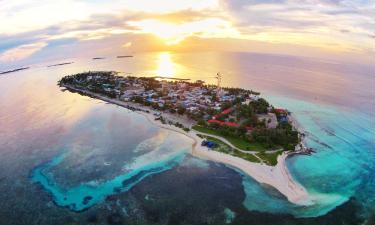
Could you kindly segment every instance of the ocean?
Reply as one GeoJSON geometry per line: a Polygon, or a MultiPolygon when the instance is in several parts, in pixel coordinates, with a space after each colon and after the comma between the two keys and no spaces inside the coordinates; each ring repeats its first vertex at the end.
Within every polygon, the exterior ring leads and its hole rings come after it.
{"type": "Polygon", "coordinates": [[[186,53],[155,52],[135,55],[128,58],[109,56],[101,60],[77,58],[31,65],[30,69],[0,76],[0,224],[238,224],[375,224],[375,81],[375,66],[354,64],[289,56],[252,53],[218,53],[214,52],[186,53]],[[258,183],[240,171],[225,165],[195,158],[187,154],[192,142],[182,135],[161,129],[147,121],[143,116],[120,107],[61,89],[57,85],[57,81],[63,76],[89,70],[108,70],[121,71],[123,75],[142,76],[161,76],[204,80],[209,83],[215,83],[215,73],[220,72],[223,77],[222,85],[257,90],[275,106],[289,109],[307,135],[305,142],[317,152],[311,156],[295,156],[287,159],[287,165],[294,178],[303,185],[315,200],[313,205],[301,207],[290,203],[282,195],[272,188],[258,183]],[[51,67],[46,65],[74,60],[73,64],[51,67]]]}

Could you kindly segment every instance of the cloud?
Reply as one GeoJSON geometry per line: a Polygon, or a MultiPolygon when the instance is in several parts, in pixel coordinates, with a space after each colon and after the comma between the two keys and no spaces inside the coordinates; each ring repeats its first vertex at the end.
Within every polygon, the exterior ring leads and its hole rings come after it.
{"type": "Polygon", "coordinates": [[[132,42],[128,42],[124,44],[121,46],[124,48],[130,48],[132,46],[132,42]]]}
{"type": "Polygon", "coordinates": [[[231,27],[231,24],[224,20],[219,18],[205,18],[205,19],[194,21],[187,21],[179,24],[162,22],[158,20],[150,19],[138,21],[131,21],[127,23],[137,29],[137,33],[150,33],[155,35],[165,40],[166,43],[170,45],[177,44],[179,43],[188,37],[192,36],[205,37],[233,37],[238,36],[237,31],[231,27]]]}
{"type": "Polygon", "coordinates": [[[242,0],[222,0],[221,3],[236,28],[240,31],[243,36],[247,36],[248,39],[269,41],[275,43],[281,43],[313,46],[321,48],[335,49],[340,51],[364,49],[370,48],[375,49],[375,44],[368,43],[369,37],[375,26],[375,4],[370,1],[326,0],[270,0],[264,1],[252,0],[248,1],[242,0]]]}
{"type": "Polygon", "coordinates": [[[38,42],[36,43],[23,45],[7,50],[4,52],[0,54],[0,61],[8,62],[20,60],[30,57],[30,56],[39,51],[46,46],[47,46],[47,43],[43,42],[38,42]]]}
{"type": "MultiPolygon", "coordinates": [[[[131,43],[131,48],[135,49],[141,44],[128,37],[156,42],[146,44],[152,49],[156,49],[163,40],[165,44],[176,44],[190,38],[203,38],[208,39],[221,38],[234,39],[279,44],[311,47],[326,49],[334,51],[375,51],[375,45],[373,38],[375,27],[375,5],[374,1],[352,0],[180,0],[161,0],[157,1],[147,0],[114,0],[102,1],[80,0],[52,1],[47,0],[33,1],[26,0],[0,1],[0,20],[5,22],[0,24],[0,45],[1,59],[24,59],[28,57],[45,56],[44,52],[52,53],[53,49],[61,52],[64,46],[87,46],[98,45],[97,51],[107,51],[108,46],[112,44],[120,48],[126,43],[131,43]],[[143,39],[139,36],[148,36],[143,39]]],[[[223,46],[217,46],[219,51],[223,46]]]]}

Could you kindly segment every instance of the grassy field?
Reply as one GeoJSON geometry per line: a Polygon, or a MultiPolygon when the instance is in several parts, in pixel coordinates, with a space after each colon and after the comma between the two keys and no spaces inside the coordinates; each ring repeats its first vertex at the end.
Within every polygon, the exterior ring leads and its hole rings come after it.
{"type": "Polygon", "coordinates": [[[196,125],[191,128],[193,129],[200,132],[218,136],[225,138],[227,140],[233,145],[238,148],[242,150],[259,151],[266,151],[267,149],[265,147],[258,143],[252,143],[248,141],[241,138],[239,138],[228,136],[224,136],[218,132],[214,130],[200,126],[196,125]]]}
{"type": "MultiPolygon", "coordinates": [[[[191,128],[200,132],[218,136],[223,137],[239,149],[246,150],[259,151],[256,154],[262,161],[268,165],[273,166],[277,164],[277,158],[283,151],[281,150],[274,153],[267,153],[264,151],[268,150],[261,145],[256,143],[251,143],[245,140],[239,138],[231,137],[227,137],[222,135],[216,131],[204,127],[198,126],[194,126],[191,128]]],[[[205,138],[218,144],[219,146],[213,150],[221,152],[232,155],[237,157],[242,158],[251,162],[261,162],[254,155],[245,153],[232,148],[220,140],[215,138],[203,135],[198,136],[205,138]]]]}
{"type": "MultiPolygon", "coordinates": [[[[213,149],[212,150],[225,153],[236,157],[242,158],[248,161],[253,162],[260,163],[260,161],[258,158],[251,154],[242,152],[232,148],[228,145],[220,140],[215,138],[203,135],[198,134],[199,137],[204,138],[210,141],[212,141],[218,144],[218,147],[217,147],[213,149]]],[[[274,153],[266,153],[263,151],[256,154],[264,163],[271,166],[275,166],[277,163],[277,158],[282,152],[282,150],[281,150],[274,153]]]]}
{"type": "Polygon", "coordinates": [[[278,151],[274,153],[270,153],[260,152],[256,154],[259,158],[260,158],[268,165],[275,166],[277,163],[277,157],[284,151],[278,151]]]}
{"type": "Polygon", "coordinates": [[[204,138],[210,141],[212,141],[218,144],[218,146],[217,147],[212,149],[212,150],[225,153],[236,157],[242,158],[246,160],[251,162],[255,162],[259,163],[260,162],[259,159],[254,156],[254,155],[241,152],[235,149],[234,149],[225,143],[218,139],[212,137],[201,135],[197,135],[200,136],[202,138],[204,138]]]}

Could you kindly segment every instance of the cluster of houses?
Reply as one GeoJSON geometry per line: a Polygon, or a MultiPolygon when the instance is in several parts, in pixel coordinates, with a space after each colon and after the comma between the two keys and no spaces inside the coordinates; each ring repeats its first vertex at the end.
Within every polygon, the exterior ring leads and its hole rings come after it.
{"type": "MultiPolygon", "coordinates": [[[[220,111],[224,102],[231,102],[237,99],[241,99],[243,105],[247,105],[253,101],[258,101],[259,95],[252,93],[237,92],[238,94],[229,94],[229,92],[216,86],[203,85],[204,81],[198,81],[194,83],[183,81],[177,81],[157,80],[153,78],[143,78],[117,76],[117,72],[87,72],[83,73],[64,77],[63,82],[72,84],[83,87],[91,91],[103,93],[123,101],[139,101],[153,106],[157,105],[161,109],[177,110],[181,108],[192,114],[209,108],[220,111]]],[[[239,123],[234,122],[233,113],[233,108],[229,108],[214,116],[204,115],[203,118],[210,124],[217,124],[221,126],[240,127],[239,123]],[[225,120],[220,120],[223,115],[227,115],[225,120]]],[[[265,114],[258,115],[258,119],[266,121],[267,128],[276,128],[279,122],[288,122],[288,111],[281,109],[275,109],[265,114]]],[[[247,127],[249,131],[253,127],[247,127]]]]}
{"type": "Polygon", "coordinates": [[[230,108],[223,110],[223,111],[216,115],[212,116],[212,119],[211,119],[206,122],[213,124],[217,124],[223,126],[235,127],[239,127],[241,125],[234,122],[226,121],[227,120],[223,121],[219,120],[220,117],[226,115],[230,114],[233,110],[232,108],[230,108]]]}
{"type": "MultiPolygon", "coordinates": [[[[160,82],[161,86],[151,90],[145,90],[144,87],[136,87],[131,85],[127,87],[127,90],[119,98],[125,101],[130,101],[136,97],[141,97],[147,102],[151,104],[158,104],[159,108],[164,108],[165,105],[167,105],[174,109],[181,107],[192,113],[202,108],[213,107],[211,106],[220,108],[220,104],[218,104],[213,100],[211,96],[207,95],[208,89],[203,87],[197,86],[190,86],[189,83],[183,82],[169,82],[162,80],[160,82]]],[[[141,79],[139,82],[143,82],[141,79]]]]}
{"type": "MultiPolygon", "coordinates": [[[[175,109],[178,107],[183,107],[189,112],[193,113],[202,109],[212,108],[219,111],[223,102],[233,101],[240,96],[234,95],[229,95],[227,91],[219,89],[215,86],[209,86],[203,85],[204,81],[198,81],[194,83],[191,83],[183,81],[172,82],[165,80],[161,80],[156,83],[151,82],[155,79],[147,78],[141,78],[116,76],[116,72],[87,72],[85,77],[83,74],[79,74],[72,76],[74,84],[82,85],[85,84],[87,89],[96,92],[100,91],[106,94],[114,96],[119,99],[125,101],[134,101],[135,98],[140,98],[145,102],[152,104],[156,104],[161,108],[167,105],[175,109]],[[155,85],[150,88],[150,83],[155,85]]],[[[251,94],[243,103],[245,104],[253,100],[257,100],[259,95],[251,94]]]]}
{"type": "MultiPolygon", "coordinates": [[[[265,123],[266,128],[273,129],[274,129],[278,126],[279,122],[282,123],[288,123],[288,116],[289,112],[287,110],[283,109],[274,109],[270,107],[268,113],[262,114],[257,114],[257,117],[259,121],[264,121],[265,123]]],[[[240,124],[235,122],[230,122],[231,118],[232,119],[234,120],[235,116],[231,113],[233,112],[233,108],[228,108],[219,113],[219,114],[212,116],[212,118],[207,121],[210,124],[217,124],[221,126],[236,127],[236,128],[240,126],[240,124]],[[228,115],[226,119],[222,120],[218,119],[224,115],[228,115]]],[[[250,126],[246,126],[247,131],[250,132],[254,129],[250,126]]]]}

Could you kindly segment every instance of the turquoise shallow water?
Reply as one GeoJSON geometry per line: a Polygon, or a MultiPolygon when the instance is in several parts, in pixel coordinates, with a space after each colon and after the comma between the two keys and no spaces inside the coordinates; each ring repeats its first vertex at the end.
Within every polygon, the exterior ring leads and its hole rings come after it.
{"type": "Polygon", "coordinates": [[[334,208],[354,197],[358,206],[351,204],[340,213],[356,212],[361,207],[364,216],[374,208],[375,169],[374,165],[375,139],[375,103],[374,80],[369,69],[353,66],[326,63],[285,57],[237,53],[172,54],[170,63],[177,77],[187,77],[215,82],[209,78],[219,70],[225,75],[224,84],[261,91],[274,105],[287,108],[292,112],[308,135],[305,141],[318,152],[310,156],[297,156],[287,160],[288,166],[295,179],[302,184],[316,200],[316,204],[309,207],[302,207],[291,204],[275,190],[261,185],[239,171],[217,164],[187,157],[185,153],[192,143],[182,136],[161,130],[147,122],[142,116],[121,108],[69,92],[62,92],[55,83],[64,75],[90,70],[115,70],[131,72],[135,75],[153,75],[163,64],[158,65],[158,54],[139,55],[130,60],[105,60],[98,62],[77,60],[74,64],[55,68],[36,67],[29,70],[0,77],[0,154],[0,218],[7,218],[7,224],[53,224],[88,224],[85,217],[96,211],[101,223],[107,224],[106,216],[114,213],[130,219],[144,219],[148,225],[160,215],[149,209],[160,210],[161,217],[169,218],[169,212],[178,208],[176,223],[186,215],[193,215],[200,219],[196,224],[201,224],[211,216],[220,221],[235,221],[243,217],[243,225],[250,219],[273,217],[266,224],[278,224],[280,212],[294,215],[283,215],[286,224],[302,224],[295,217],[317,217],[332,221],[329,217],[334,208]],[[194,211],[194,205],[200,205],[199,211],[194,211]],[[134,192],[139,197],[135,201],[134,192]],[[154,206],[153,199],[159,203],[154,206]]]}
{"type": "Polygon", "coordinates": [[[374,127],[375,122],[374,118],[362,113],[325,105],[324,106],[284,97],[270,97],[271,101],[276,105],[282,105],[291,110],[307,135],[305,139],[308,146],[317,151],[311,156],[300,156],[289,158],[287,161],[288,167],[296,180],[305,186],[308,191],[315,200],[315,204],[309,207],[297,207],[282,200],[274,200],[266,195],[260,195],[259,201],[254,203],[252,196],[256,193],[261,193],[263,192],[244,179],[245,190],[248,194],[247,200],[243,203],[250,209],[257,209],[262,211],[281,212],[291,213],[299,217],[306,217],[323,215],[349,199],[349,198],[354,197],[361,202],[365,208],[370,209],[374,206],[375,198],[375,167],[374,163],[375,159],[375,136],[374,127]],[[268,202],[265,204],[257,204],[261,202],[268,202]]]}
{"type": "MultiPolygon", "coordinates": [[[[277,106],[282,106],[290,109],[307,135],[305,139],[306,143],[318,152],[310,156],[298,156],[287,159],[288,166],[296,180],[304,185],[314,200],[314,205],[306,207],[302,207],[289,203],[285,198],[275,191],[266,187],[262,187],[248,176],[241,173],[243,177],[243,184],[246,197],[243,203],[247,209],[265,212],[293,214],[297,217],[314,217],[324,215],[336,207],[354,197],[361,201],[366,207],[370,207],[374,204],[375,196],[373,189],[374,185],[373,165],[374,157],[374,132],[371,128],[374,123],[373,118],[366,115],[345,110],[340,110],[331,106],[323,106],[285,97],[268,96],[268,98],[277,106]]],[[[70,152],[67,151],[35,169],[32,174],[32,180],[42,185],[47,191],[51,193],[56,204],[67,207],[74,211],[80,211],[88,208],[102,201],[108,196],[120,192],[125,192],[145,178],[150,175],[168,170],[180,163],[186,151],[175,150],[170,154],[159,160],[148,157],[137,156],[141,166],[128,168],[126,172],[101,182],[86,182],[73,186],[65,187],[54,180],[53,175],[48,171],[59,165],[70,152]]],[[[149,150],[165,145],[174,144],[167,141],[160,142],[159,138],[151,138],[135,146],[133,152],[137,153],[141,149],[153,152],[149,150]]],[[[80,129],[90,125],[84,125],[87,121],[77,125],[80,129]]],[[[139,123],[149,123],[139,118],[139,123]]]]}
{"type": "Polygon", "coordinates": [[[143,116],[123,108],[108,104],[102,104],[90,113],[86,114],[84,118],[76,123],[55,147],[57,154],[50,160],[36,167],[31,173],[31,178],[33,182],[39,185],[51,195],[55,204],[62,207],[66,207],[73,211],[80,211],[85,210],[105,200],[108,196],[128,191],[145,178],[154,174],[166,171],[181,163],[191,146],[191,140],[179,134],[163,130],[152,124],[143,116]],[[124,133],[123,126],[132,132],[124,133]]]}
{"type": "Polygon", "coordinates": [[[60,206],[67,207],[74,211],[81,211],[90,207],[105,199],[107,197],[114,194],[127,191],[141,181],[146,177],[156,173],[160,173],[169,169],[181,162],[184,155],[184,151],[172,157],[151,163],[145,166],[135,169],[130,172],[117,176],[114,178],[98,184],[82,183],[78,186],[64,190],[50,177],[46,176],[46,171],[52,167],[58,165],[64,158],[66,153],[56,157],[49,162],[35,169],[32,174],[32,180],[37,183],[41,184],[43,188],[52,194],[55,203],[60,206]]]}

